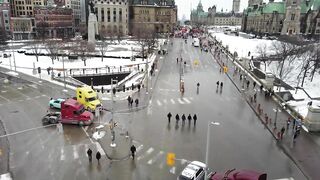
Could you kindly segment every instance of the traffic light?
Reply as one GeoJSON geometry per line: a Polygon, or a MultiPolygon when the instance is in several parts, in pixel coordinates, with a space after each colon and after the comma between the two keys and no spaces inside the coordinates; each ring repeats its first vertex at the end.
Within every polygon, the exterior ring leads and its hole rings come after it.
{"type": "Polygon", "coordinates": [[[38,74],[42,73],[41,72],[41,68],[39,66],[38,68],[38,74]]]}
{"type": "Polygon", "coordinates": [[[173,153],[167,153],[167,165],[169,166],[173,166],[175,163],[175,154],[173,153]]]}

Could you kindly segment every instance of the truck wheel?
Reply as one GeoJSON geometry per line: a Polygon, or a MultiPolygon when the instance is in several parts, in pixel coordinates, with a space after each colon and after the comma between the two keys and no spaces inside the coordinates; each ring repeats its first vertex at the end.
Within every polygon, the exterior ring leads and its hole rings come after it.
{"type": "Polygon", "coordinates": [[[79,124],[80,128],[81,127],[84,125],[83,121],[80,121],[79,124]]]}
{"type": "Polygon", "coordinates": [[[56,119],[52,118],[50,120],[51,125],[52,124],[53,124],[57,123],[56,119]]]}

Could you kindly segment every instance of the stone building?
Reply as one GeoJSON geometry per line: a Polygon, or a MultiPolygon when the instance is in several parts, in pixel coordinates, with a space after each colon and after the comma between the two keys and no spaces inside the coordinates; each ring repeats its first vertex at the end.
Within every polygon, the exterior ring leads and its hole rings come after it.
{"type": "Polygon", "coordinates": [[[71,37],[74,35],[73,28],[74,27],[73,10],[70,8],[57,6],[55,5],[48,4],[47,6],[35,6],[34,9],[34,13],[35,25],[34,30],[36,34],[36,37],[41,38],[45,37],[46,38],[60,38],[71,37]]]}
{"type": "Polygon", "coordinates": [[[130,34],[134,34],[140,29],[145,29],[150,32],[163,33],[171,33],[174,29],[177,24],[177,7],[175,4],[174,0],[131,0],[129,11],[129,16],[130,34]]]}
{"type": "Polygon", "coordinates": [[[11,17],[10,11],[10,7],[9,0],[0,0],[0,31],[2,38],[9,37],[10,35],[10,15],[11,17]]]}
{"type": "Polygon", "coordinates": [[[107,36],[127,35],[129,31],[129,23],[128,19],[129,15],[129,4],[128,0],[97,0],[93,1],[94,6],[97,17],[99,33],[103,33],[107,36]]]}
{"type": "Polygon", "coordinates": [[[258,34],[268,34],[295,35],[299,34],[308,35],[320,35],[320,0],[287,0],[279,2],[275,2],[271,0],[267,3],[263,3],[263,0],[249,0],[248,4],[248,8],[244,11],[243,16],[243,20],[241,29],[245,32],[250,32],[258,34]]]}
{"type": "Polygon", "coordinates": [[[65,5],[67,8],[71,8],[73,11],[73,20],[74,28],[78,31],[81,20],[81,13],[80,0],[65,0],[65,5]]]}
{"type": "Polygon", "coordinates": [[[233,0],[233,5],[232,7],[233,11],[229,12],[217,12],[217,8],[215,5],[211,7],[208,8],[208,12],[204,12],[202,4],[200,0],[197,7],[198,8],[191,11],[190,18],[191,24],[196,26],[205,25],[217,25],[221,26],[225,25],[236,26],[240,26],[242,22],[242,14],[238,13],[240,6],[240,0],[233,0]]]}

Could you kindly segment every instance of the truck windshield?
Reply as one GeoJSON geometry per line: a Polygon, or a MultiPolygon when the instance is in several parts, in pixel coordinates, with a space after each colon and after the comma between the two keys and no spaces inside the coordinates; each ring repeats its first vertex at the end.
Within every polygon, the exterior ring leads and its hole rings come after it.
{"type": "Polygon", "coordinates": [[[79,110],[78,109],[77,114],[79,114],[79,115],[83,113],[85,111],[84,106],[81,106],[79,110]]]}
{"type": "Polygon", "coordinates": [[[93,101],[97,99],[96,97],[91,97],[86,100],[89,102],[93,101]]]}

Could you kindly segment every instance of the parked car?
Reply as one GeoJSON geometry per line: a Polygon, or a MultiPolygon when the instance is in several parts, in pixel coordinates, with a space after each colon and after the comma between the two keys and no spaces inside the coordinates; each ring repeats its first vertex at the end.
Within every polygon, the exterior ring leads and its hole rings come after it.
{"type": "Polygon", "coordinates": [[[265,173],[255,171],[251,170],[237,170],[233,169],[228,171],[224,173],[212,173],[210,176],[210,180],[220,180],[224,179],[231,180],[267,180],[267,174],[265,173]]]}
{"type": "Polygon", "coordinates": [[[180,180],[205,180],[205,171],[206,165],[204,163],[197,161],[193,161],[187,165],[178,177],[177,179],[180,180]]]}
{"type": "Polygon", "coordinates": [[[51,98],[49,102],[49,106],[50,108],[54,108],[61,109],[61,103],[65,101],[66,100],[61,98],[55,99],[51,98]]]}

